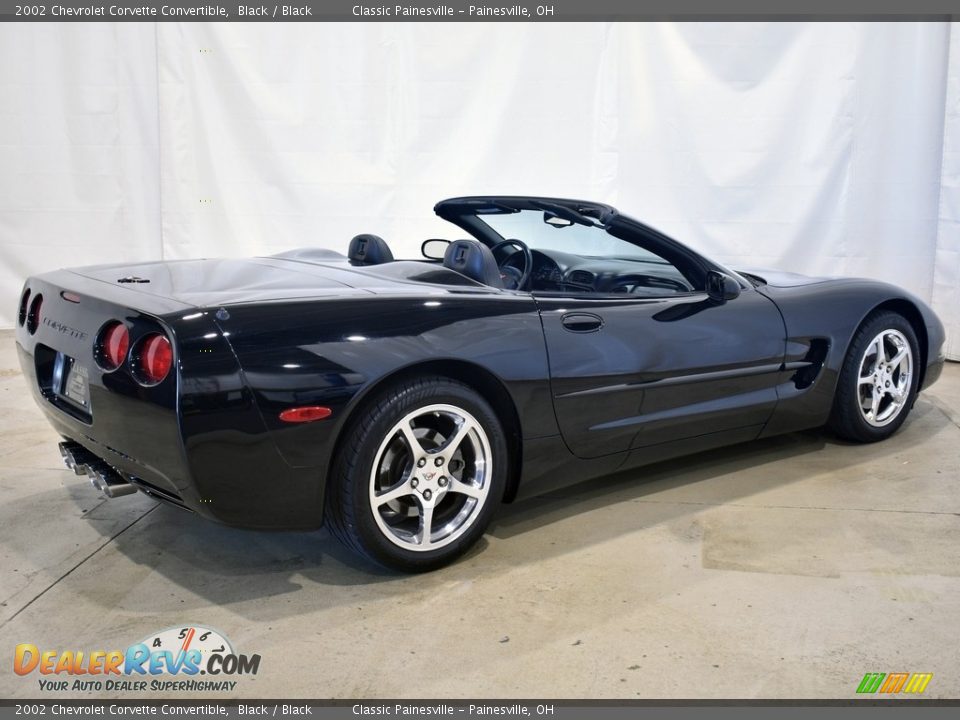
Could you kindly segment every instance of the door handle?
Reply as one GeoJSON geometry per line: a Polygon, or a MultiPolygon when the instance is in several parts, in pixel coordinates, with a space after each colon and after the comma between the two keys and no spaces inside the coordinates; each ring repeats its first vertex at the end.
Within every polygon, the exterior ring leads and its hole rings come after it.
{"type": "Polygon", "coordinates": [[[592,313],[582,312],[566,313],[562,318],[561,322],[565,330],[576,333],[589,333],[599,331],[603,326],[603,318],[592,313]]]}

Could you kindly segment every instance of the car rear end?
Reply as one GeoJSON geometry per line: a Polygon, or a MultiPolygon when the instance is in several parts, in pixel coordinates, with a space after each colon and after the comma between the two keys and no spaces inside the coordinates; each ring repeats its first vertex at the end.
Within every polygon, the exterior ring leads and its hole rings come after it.
{"type": "Polygon", "coordinates": [[[177,352],[174,334],[163,318],[171,313],[182,314],[190,307],[174,300],[141,294],[63,270],[27,280],[21,296],[15,335],[21,368],[37,403],[62,438],[61,449],[65,462],[78,474],[86,474],[101,492],[110,498],[140,489],[176,504],[184,505],[183,489],[190,484],[178,417],[178,391],[177,352]]]}
{"type": "MultiPolygon", "coordinates": [[[[342,283],[279,266],[268,260],[196,260],[90,267],[57,271],[29,278],[22,292],[16,330],[17,349],[22,370],[37,403],[63,440],[61,448],[67,466],[90,479],[107,498],[138,490],[225,524],[254,528],[307,529],[321,525],[324,460],[309,464],[286,461],[275,438],[281,431],[300,436],[304,423],[266,423],[248,375],[258,376],[263,398],[280,392],[287,371],[284,358],[248,372],[241,367],[230,336],[252,331],[242,317],[230,320],[231,311],[291,295],[299,299],[298,309],[321,295],[335,296],[346,288],[342,283]]],[[[329,439],[327,425],[310,435],[329,439]]]]}

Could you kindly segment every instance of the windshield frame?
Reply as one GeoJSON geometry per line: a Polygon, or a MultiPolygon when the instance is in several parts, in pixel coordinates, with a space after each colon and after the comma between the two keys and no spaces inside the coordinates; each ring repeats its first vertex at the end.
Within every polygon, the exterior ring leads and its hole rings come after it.
{"type": "Polygon", "coordinates": [[[519,196],[470,196],[446,199],[438,203],[434,209],[437,215],[453,223],[490,248],[506,239],[482,219],[482,215],[499,212],[505,214],[521,210],[537,210],[548,211],[582,224],[598,224],[611,236],[630,243],[671,263],[697,288],[705,288],[707,274],[712,270],[732,276],[745,289],[754,287],[750,282],[737,273],[696,252],[656,229],[618,211],[610,205],[582,200],[519,196]]]}

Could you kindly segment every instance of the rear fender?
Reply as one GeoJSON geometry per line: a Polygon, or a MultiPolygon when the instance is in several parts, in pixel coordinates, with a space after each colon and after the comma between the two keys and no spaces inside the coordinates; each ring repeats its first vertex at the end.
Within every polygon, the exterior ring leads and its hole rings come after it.
{"type": "Polygon", "coordinates": [[[229,308],[230,319],[218,322],[228,336],[269,431],[287,462],[294,467],[327,468],[337,438],[350,416],[371,390],[392,374],[420,364],[451,360],[482,367],[503,384],[523,421],[524,437],[557,434],[550,398],[545,346],[537,308],[529,296],[495,295],[450,296],[442,299],[372,297],[361,299],[304,303],[275,303],[229,308]],[[293,406],[323,405],[334,411],[328,420],[288,425],[279,419],[280,412],[293,406]]]}

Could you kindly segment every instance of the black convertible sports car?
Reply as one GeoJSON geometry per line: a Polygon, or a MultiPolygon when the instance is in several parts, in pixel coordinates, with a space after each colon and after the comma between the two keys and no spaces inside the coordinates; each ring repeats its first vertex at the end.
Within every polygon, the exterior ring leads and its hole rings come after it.
{"type": "Polygon", "coordinates": [[[17,341],[21,366],[38,403],[61,436],[64,461],[110,498],[137,490],[224,523],[259,528],[315,528],[325,522],[346,545],[385,565],[412,571],[434,569],[460,555],[480,537],[499,503],[592,477],[722,445],[828,424],[845,439],[867,442],[885,439],[903,423],[919,391],[936,380],[942,369],[944,328],[925,303],[896,287],[871,280],[811,278],[783,272],[733,272],[605,204],[529,197],[470,197],[444,200],[434,210],[472,238],[423,242],[423,260],[395,260],[383,239],[369,234],[353,237],[347,254],[306,248],[255,259],[192,260],[60,270],[28,279],[20,302],[17,341]]]}

